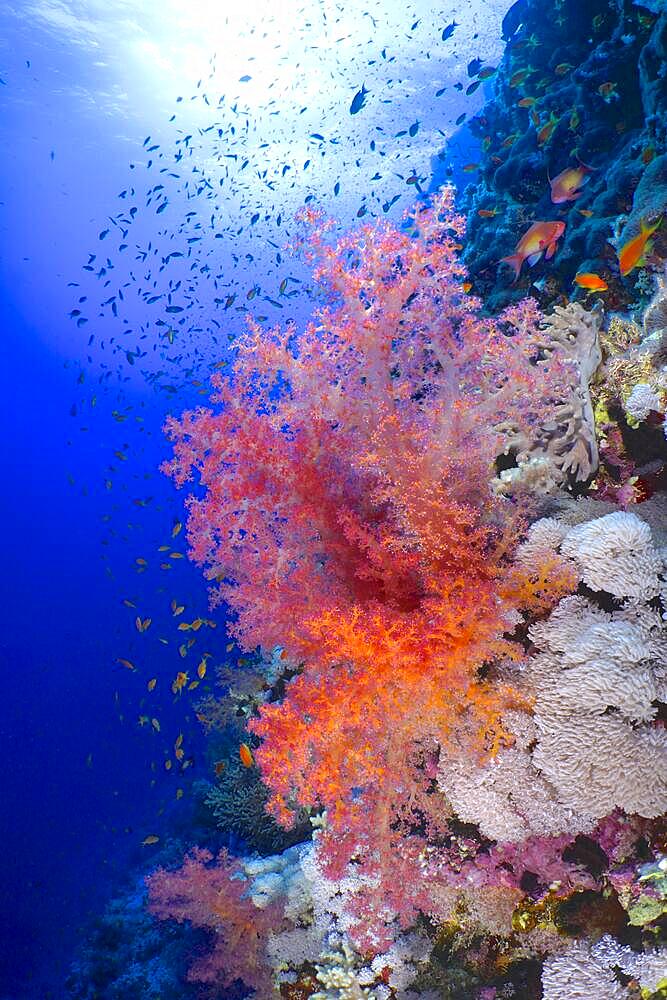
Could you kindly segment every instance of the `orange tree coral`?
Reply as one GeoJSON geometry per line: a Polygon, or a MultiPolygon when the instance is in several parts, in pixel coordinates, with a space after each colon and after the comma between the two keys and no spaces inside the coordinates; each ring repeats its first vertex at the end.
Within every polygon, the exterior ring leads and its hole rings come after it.
{"type": "Polygon", "coordinates": [[[540,312],[528,298],[491,319],[464,287],[466,275],[458,257],[465,221],[453,211],[453,190],[446,188],[427,206],[414,211],[410,232],[379,221],[333,240],[329,222],[307,209],[302,247],[323,294],[306,329],[263,330],[253,323],[240,343],[231,375],[214,377],[216,409],[199,409],[167,422],[175,453],[165,468],[181,486],[197,472],[203,491],[187,500],[190,553],[215,583],[214,596],[234,611],[236,639],[246,647],[282,645],[302,667],[279,701],[265,704],[249,727],[263,741],[255,757],[271,793],[270,809],[287,826],[295,806],[326,807],[329,827],[322,841],[337,864],[353,859],[389,857],[434,821],[426,760],[441,742],[464,729],[477,752],[492,751],[503,737],[498,715],[512,694],[481,680],[479,671],[494,660],[517,656],[517,647],[507,639],[524,609],[533,611],[557,598],[569,581],[552,566],[521,572],[511,567],[511,554],[526,515],[520,503],[495,496],[488,485],[502,444],[500,427],[509,423],[530,432],[559,401],[560,369],[538,355],[540,312]]]}

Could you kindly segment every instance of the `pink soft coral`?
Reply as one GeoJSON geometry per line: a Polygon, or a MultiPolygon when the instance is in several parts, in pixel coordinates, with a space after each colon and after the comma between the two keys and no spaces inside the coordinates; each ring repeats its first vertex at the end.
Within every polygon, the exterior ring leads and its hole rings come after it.
{"type": "Polygon", "coordinates": [[[149,910],[161,920],[172,919],[181,923],[187,920],[195,927],[209,929],[212,933],[212,949],[194,962],[188,973],[188,979],[224,987],[239,979],[262,996],[271,996],[272,984],[264,952],[269,930],[279,922],[282,914],[274,905],[258,910],[246,895],[247,885],[240,864],[223,850],[215,861],[210,851],[195,849],[184,860],[183,866],[176,871],[156,870],[147,880],[149,892],[149,910]]]}

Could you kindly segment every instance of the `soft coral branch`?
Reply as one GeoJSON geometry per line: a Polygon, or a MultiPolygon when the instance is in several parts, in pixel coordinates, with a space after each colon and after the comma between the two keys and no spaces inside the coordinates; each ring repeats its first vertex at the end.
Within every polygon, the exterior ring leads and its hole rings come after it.
{"type": "Polygon", "coordinates": [[[247,896],[248,886],[240,864],[223,850],[215,860],[210,852],[195,848],[184,860],[182,867],[174,871],[158,869],[147,879],[150,912],[161,920],[172,919],[180,923],[188,921],[195,927],[208,929],[212,934],[212,948],[193,963],[188,972],[189,980],[214,984],[220,987],[229,986],[239,979],[265,997],[272,994],[272,985],[265,955],[265,947],[269,931],[280,922],[282,914],[274,904],[260,911],[247,896]]]}
{"type": "MultiPolygon", "coordinates": [[[[465,273],[456,252],[465,224],[453,211],[453,193],[446,188],[429,207],[416,210],[412,235],[381,222],[329,242],[330,226],[307,209],[308,238],[303,245],[326,298],[301,334],[291,327],[266,331],[251,323],[230,378],[214,377],[216,410],[201,409],[166,424],[175,455],[166,467],[180,486],[198,472],[204,493],[188,501],[190,551],[236,616],[235,635],[245,647],[281,645],[303,667],[280,702],[265,704],[250,728],[264,741],[255,758],[272,793],[271,810],[288,825],[293,805],[326,806],[336,838],[371,857],[381,835],[363,833],[364,816],[389,831],[415,789],[426,795],[427,775],[411,765],[424,742],[438,746],[455,727],[471,733],[476,752],[501,745],[500,711],[512,694],[479,681],[479,668],[493,660],[519,655],[503,633],[514,628],[518,609],[543,609],[563,592],[558,567],[512,571],[510,554],[525,521],[520,505],[494,495],[488,487],[504,423],[530,430],[559,399],[559,369],[540,360],[540,311],[527,299],[494,319],[482,315],[479,301],[464,292],[465,273]]],[[[407,851],[412,833],[402,831],[407,851]]]]}

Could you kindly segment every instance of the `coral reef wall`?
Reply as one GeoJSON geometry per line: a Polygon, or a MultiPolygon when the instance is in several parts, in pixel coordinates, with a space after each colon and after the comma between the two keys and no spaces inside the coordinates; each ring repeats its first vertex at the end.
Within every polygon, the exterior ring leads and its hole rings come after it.
{"type": "MultiPolygon", "coordinates": [[[[547,17],[542,0],[521,0],[509,13],[505,22],[508,47],[493,83],[493,97],[469,125],[482,146],[477,180],[467,188],[468,236],[464,257],[476,291],[493,311],[526,294],[528,289],[553,301],[563,295],[587,295],[572,284],[577,273],[596,273],[608,286],[607,302],[615,308],[628,302],[642,278],[641,266],[622,278],[616,252],[641,232],[641,225],[657,221],[667,206],[667,89],[664,84],[667,61],[667,11],[662,4],[644,6],[625,0],[559,0],[547,17]],[[517,283],[512,285],[512,271],[499,260],[513,253],[518,238],[536,221],[561,221],[566,226],[554,258],[541,258],[533,268],[524,267],[517,283]],[[562,178],[565,170],[580,171],[562,178]],[[561,178],[554,196],[551,188],[561,178]]],[[[655,247],[664,249],[667,227],[658,228],[655,247]]]]}

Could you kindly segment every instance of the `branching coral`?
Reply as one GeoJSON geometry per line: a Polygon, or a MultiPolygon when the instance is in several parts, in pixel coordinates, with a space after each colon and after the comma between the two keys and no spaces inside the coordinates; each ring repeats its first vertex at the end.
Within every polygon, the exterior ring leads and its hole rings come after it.
{"type": "Polygon", "coordinates": [[[232,832],[238,836],[252,849],[263,851],[275,851],[287,846],[304,836],[305,831],[303,822],[297,824],[295,831],[284,831],[266,811],[268,794],[255,769],[245,769],[238,759],[231,758],[226,761],[221,783],[208,787],[204,801],[211,810],[219,829],[227,833],[232,832]]]}
{"type": "Polygon", "coordinates": [[[429,955],[432,945],[427,937],[415,932],[403,935],[372,960],[353,949],[347,934],[351,922],[345,904],[362,889],[362,880],[349,873],[340,880],[329,879],[320,866],[316,843],[301,845],[267,858],[244,860],[242,869],[250,880],[249,897],[260,910],[280,903],[284,910],[284,923],[270,934],[267,946],[267,956],[275,977],[276,989],[294,978],[304,964],[317,969],[317,979],[325,989],[321,994],[328,997],[365,996],[381,998],[391,995],[402,996],[405,988],[414,980],[420,965],[429,955]]]}
{"type": "Polygon", "coordinates": [[[589,388],[589,384],[602,358],[598,338],[601,322],[600,313],[586,310],[573,301],[566,306],[557,306],[542,324],[543,340],[541,347],[543,354],[570,362],[571,379],[569,391],[551,418],[544,419],[535,437],[527,440],[519,434],[512,443],[520,465],[539,457],[546,457],[558,482],[562,482],[570,478],[578,483],[587,480],[597,470],[598,458],[593,408],[589,388]]]}
{"type": "MultiPolygon", "coordinates": [[[[227,943],[256,926],[250,969],[236,973],[252,987],[260,952],[278,974],[318,976],[322,996],[387,997],[394,967],[378,965],[419,918],[507,941],[522,927],[516,908],[536,905],[600,890],[600,879],[576,857],[576,834],[612,835],[596,823],[618,808],[654,818],[667,803],[662,760],[667,748],[654,703],[665,697],[664,643],[658,600],[665,595],[664,557],[644,520],[601,504],[539,521],[516,552],[534,506],[524,492],[511,501],[489,487],[497,458],[507,442],[541,480],[546,462],[552,482],[588,479],[598,463],[588,383],[599,361],[599,317],[576,306],[556,310],[547,322],[527,300],[490,320],[463,290],[464,272],[456,255],[463,228],[447,189],[429,207],[416,210],[412,235],[378,223],[329,243],[329,226],[308,210],[305,252],[323,289],[322,303],[305,329],[263,331],[251,323],[229,377],[216,376],[215,410],[202,409],[168,422],[175,455],[166,468],[180,486],[198,474],[202,490],[188,499],[191,553],[235,616],[234,633],[242,647],[274,649],[292,665],[244,702],[271,814],[288,829],[300,808],[319,813],[315,845],[232,869],[226,857],[213,869],[204,855],[187,858],[183,872],[153,875],[158,912],[217,930],[212,967],[229,981],[227,943]],[[604,593],[605,611],[582,593],[604,593]]],[[[545,942],[556,926],[530,926],[545,942]]],[[[545,979],[558,987],[558,966],[545,979]]]]}
{"type": "Polygon", "coordinates": [[[462,293],[463,269],[457,260],[454,240],[462,234],[462,220],[452,213],[452,193],[445,190],[432,209],[420,211],[414,220],[420,236],[414,239],[388,226],[365,227],[331,247],[324,243],[324,226],[313,221],[308,252],[331,299],[298,338],[295,329],[267,334],[254,327],[241,346],[232,381],[217,377],[219,411],[199,410],[167,423],[176,456],[167,468],[181,484],[198,470],[206,492],[201,500],[190,500],[189,534],[193,556],[219,584],[219,593],[239,615],[237,632],[247,646],[285,644],[289,651],[322,660],[319,623],[327,613],[342,619],[337,656],[346,659],[345,634],[390,612],[402,629],[425,601],[445,656],[456,632],[471,615],[478,625],[495,600],[494,578],[507,543],[499,523],[513,517],[489,496],[486,482],[501,439],[492,426],[509,417],[531,427],[550,398],[546,367],[530,364],[536,349],[538,312],[528,300],[493,321],[479,317],[476,300],[462,293]],[[470,609],[470,591],[477,593],[478,613],[470,609]],[[539,408],[529,402],[534,392],[542,394],[539,408]],[[460,607],[460,617],[450,622],[453,605],[460,607]]]}

